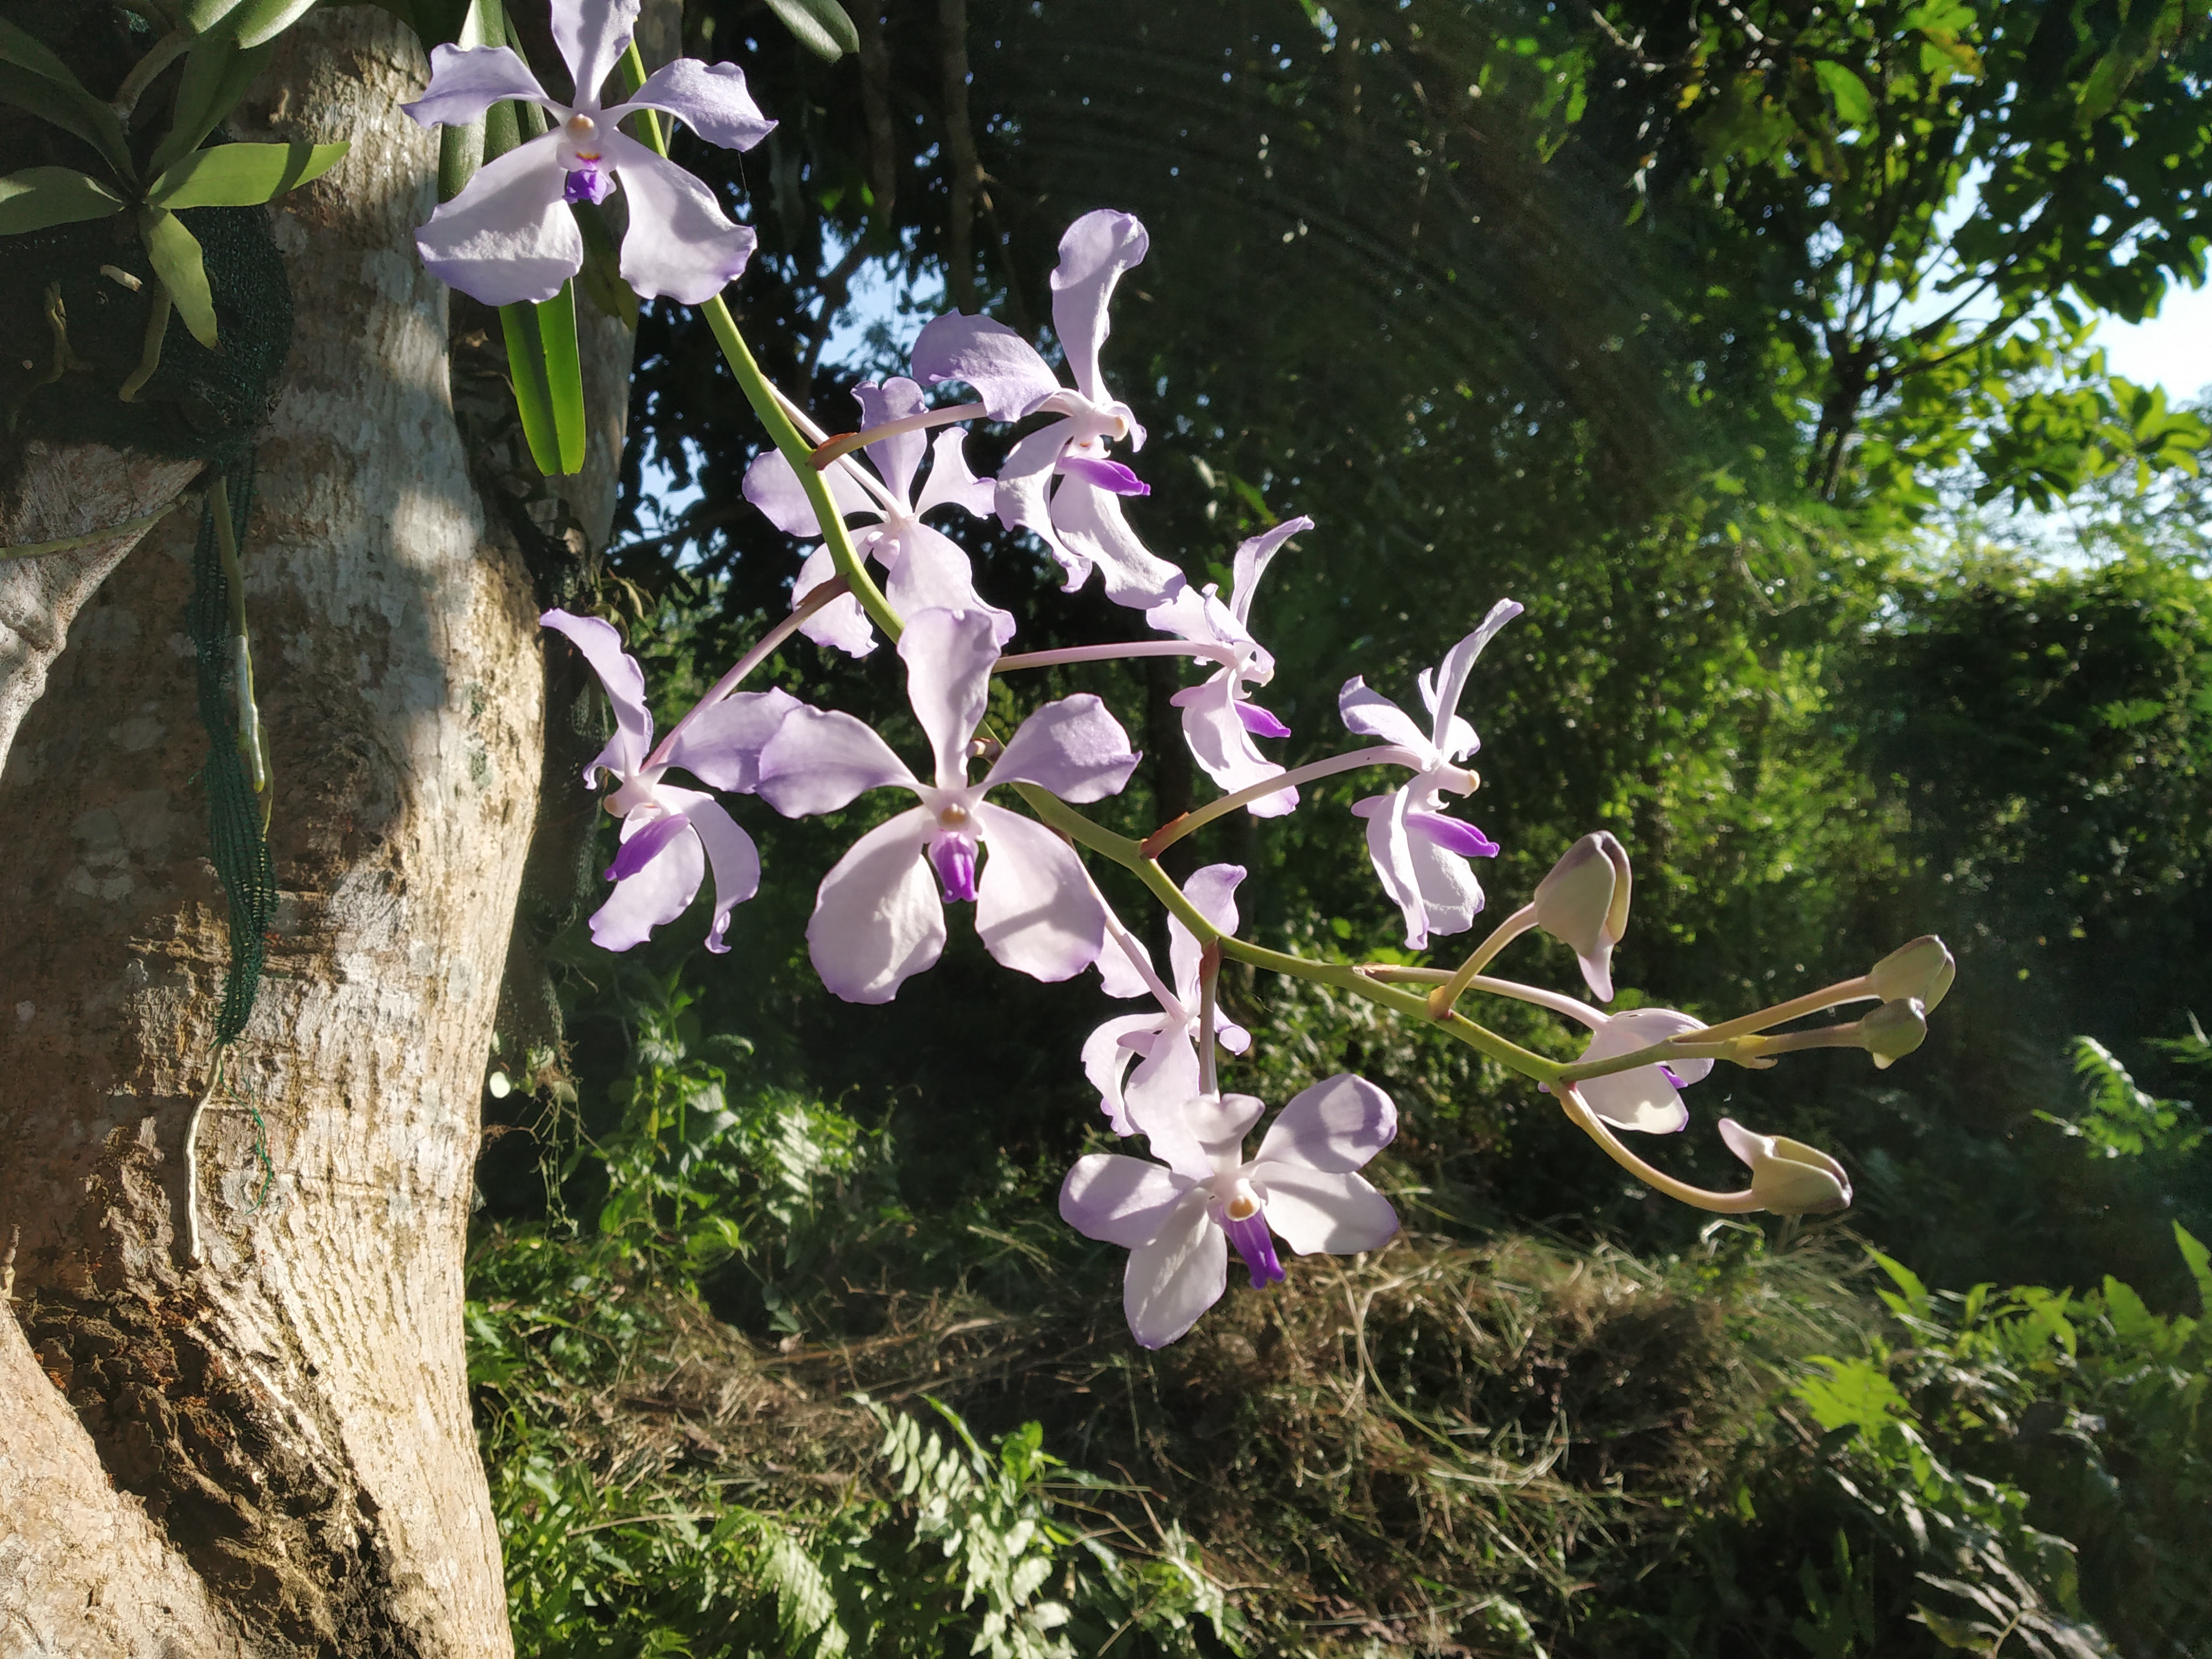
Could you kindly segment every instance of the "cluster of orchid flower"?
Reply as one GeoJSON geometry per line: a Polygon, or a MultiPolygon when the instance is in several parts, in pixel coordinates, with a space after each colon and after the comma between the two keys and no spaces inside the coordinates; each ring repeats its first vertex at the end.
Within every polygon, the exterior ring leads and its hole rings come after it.
{"type": "Polygon", "coordinates": [[[1238,938],[1237,866],[1207,865],[1178,887],[1158,862],[1165,847],[1231,811],[1273,817],[1296,810],[1300,784],[1358,768],[1397,768],[1404,781],[1356,804],[1376,877],[1402,913],[1408,949],[1471,929],[1486,901],[1473,861],[1499,848],[1449,805],[1475,790],[1476,732],[1458,711],[1480,653],[1522,608],[1503,600],[1419,680],[1426,726],[1354,677],[1339,695],[1343,726],[1371,743],[1288,770],[1258,747],[1289,731],[1249,697],[1275,667],[1250,629],[1255,589],[1272,561],[1311,520],[1290,518],[1236,549],[1226,597],[1145,548],[1121,507],[1148,489],[1112,447],[1139,450],[1146,434],[1099,368],[1115,284],[1147,251],[1145,229],[1127,213],[1090,212],[1068,228],[1052,279],[1054,325],[1073,387],[1021,334],[987,318],[947,314],[921,331],[908,377],[860,388],[860,429],[833,439],[762,380],[714,295],[750,248],[703,186],[614,131],[631,107],[672,112],[710,141],[746,146],[768,130],[735,67],[678,60],[646,80],[629,105],[599,108],[594,92],[626,46],[635,0],[556,3],[556,36],[576,76],[578,107],[554,105],[505,48],[439,49],[419,119],[468,120],[497,96],[545,102],[560,125],[484,171],[422,230],[424,259],[452,284],[498,302],[550,294],[580,260],[562,202],[603,198],[610,168],[632,198],[621,269],[640,291],[704,304],[777,445],[748,471],[745,495],[782,530],[815,542],[794,572],[793,608],[656,744],[642,672],[609,623],[553,610],[543,620],[583,652],[612,705],[616,732],[583,775],[621,824],[610,896],[589,922],[596,944],[626,951],[682,914],[713,872],[708,950],[724,951],[731,912],[759,887],[756,845],[710,791],[756,794],[786,817],[836,812],[872,789],[904,790],[917,803],[864,834],[821,879],[806,938],[826,988],[848,1001],[884,1003],[943,952],[948,905],[971,905],[981,943],[1001,965],[1048,982],[1097,969],[1107,995],[1153,1005],[1102,1024],[1079,1055],[1113,1133],[1145,1139],[1152,1158],[1089,1154],[1066,1177],[1060,1212],[1080,1232],[1128,1249],[1124,1305],[1136,1340],[1154,1347],[1180,1337],[1223,1294],[1231,1247],[1259,1287],[1284,1278],[1274,1240],[1301,1254],[1372,1250],[1398,1231],[1395,1209],[1359,1172],[1395,1136],[1393,1102],[1363,1078],[1336,1075],[1294,1097],[1246,1158],[1262,1103],[1220,1087],[1219,1059],[1248,1052],[1251,1036],[1222,1016],[1215,986],[1224,957],[1335,984],[1445,1031],[1536,1081],[1616,1161],[1656,1189],[1711,1211],[1808,1213],[1844,1207],[1851,1189],[1832,1158],[1722,1119],[1719,1131],[1751,1173],[1741,1191],[1711,1193],[1665,1176],[1628,1149],[1620,1133],[1672,1133],[1688,1123],[1681,1091],[1722,1060],[1760,1068],[1796,1048],[1857,1046],[1883,1066],[1917,1047],[1954,971],[1941,940],[1917,939],[1854,980],[1717,1025],[1659,1007],[1618,1012],[1483,971],[1519,934],[1538,928],[1571,947],[1593,996],[1612,1001],[1611,955],[1627,927],[1632,879],[1626,851],[1607,832],[1584,836],[1457,969],[1309,961],[1238,938]],[[1002,739],[986,728],[994,674],[1163,653],[1193,657],[1212,672],[1175,697],[1192,756],[1224,793],[1137,842],[1110,833],[1074,809],[1119,793],[1140,759],[1101,699],[1084,693],[1046,702],[1002,739]],[[968,556],[925,517],[945,508],[1035,533],[1077,590],[1097,572],[1109,599],[1141,614],[1151,639],[1009,655],[1017,619],[979,595],[968,556]],[[795,633],[858,657],[894,641],[931,763],[925,779],[855,716],[740,685],[795,633]],[[1516,998],[1587,1026],[1589,1042],[1571,1065],[1524,1050],[1458,1012],[1468,994],[1516,998]],[[1130,868],[1168,909],[1169,974],[1112,911],[1078,849],[1130,868]],[[989,480],[969,467],[961,422],[1042,416],[989,480]],[[1866,1000],[1878,1006],[1856,1021],[1777,1031],[1807,1015],[1866,1000]],[[933,406],[930,388],[963,383],[975,400],[933,406]]]}

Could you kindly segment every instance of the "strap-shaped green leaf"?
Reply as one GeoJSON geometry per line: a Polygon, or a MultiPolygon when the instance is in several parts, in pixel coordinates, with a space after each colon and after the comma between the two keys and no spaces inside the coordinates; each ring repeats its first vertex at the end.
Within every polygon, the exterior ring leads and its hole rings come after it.
{"type": "Polygon", "coordinates": [[[0,102],[15,105],[92,144],[125,180],[133,178],[129,149],[122,125],[113,111],[83,90],[71,76],[65,84],[27,68],[6,55],[0,53],[0,102]]]}
{"type": "Polygon", "coordinates": [[[512,381],[526,441],[536,465],[549,477],[580,471],[585,455],[586,430],[574,312],[574,283],[566,282],[553,300],[540,304],[524,302],[500,307],[512,381]]]}
{"type": "Polygon", "coordinates": [[[217,343],[216,320],[199,242],[173,213],[161,207],[140,210],[140,228],[154,270],[194,337],[203,345],[212,349],[217,343]]]}
{"type": "Polygon", "coordinates": [[[244,51],[227,34],[216,34],[198,40],[186,57],[175,100],[174,125],[155,149],[148,171],[157,178],[197,149],[217,123],[234,110],[248,86],[270,60],[273,49],[267,45],[244,51]]]}
{"type": "Polygon", "coordinates": [[[90,95],[64,61],[50,48],[19,26],[0,19],[0,61],[10,63],[80,94],[90,95]]]}
{"type": "Polygon", "coordinates": [[[234,143],[192,151],[168,169],[149,188],[149,204],[173,209],[211,205],[248,205],[264,203],[320,175],[348,152],[348,143],[234,143]]]}
{"type": "Polygon", "coordinates": [[[0,234],[19,234],[54,225],[102,218],[123,210],[127,204],[104,184],[76,170],[57,166],[27,168],[0,179],[0,234]]]}
{"type": "Polygon", "coordinates": [[[249,49],[269,43],[306,15],[318,0],[243,0],[227,21],[241,47],[249,49]]]}
{"type": "Polygon", "coordinates": [[[833,61],[848,53],[858,53],[860,43],[856,27],[836,0],[768,0],[771,9],[799,42],[824,58],[833,61]]]}

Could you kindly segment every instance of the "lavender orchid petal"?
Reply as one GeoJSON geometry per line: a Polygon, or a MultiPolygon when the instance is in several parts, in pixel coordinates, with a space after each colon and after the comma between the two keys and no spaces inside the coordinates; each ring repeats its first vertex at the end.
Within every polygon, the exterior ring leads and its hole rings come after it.
{"type": "Polygon", "coordinates": [[[992,618],[991,637],[994,649],[1002,648],[1016,630],[1015,618],[1010,612],[987,605],[976,592],[969,556],[954,542],[927,526],[910,522],[903,526],[897,538],[898,547],[885,584],[885,594],[895,611],[909,617],[931,610],[979,612],[992,618]]]}
{"type": "Polygon", "coordinates": [[[635,875],[660,854],[677,837],[690,833],[687,817],[680,810],[651,817],[635,812],[623,819],[617,854],[603,874],[605,878],[619,883],[635,875]]]}
{"type": "Polygon", "coordinates": [[[919,807],[895,817],[861,837],[823,879],[807,931],[811,957],[826,988],[845,1000],[870,1004],[889,1002],[906,979],[933,966],[942,953],[947,933],[936,880],[922,854],[936,826],[933,816],[919,807]]]}
{"type": "Polygon", "coordinates": [[[520,58],[506,46],[460,47],[439,44],[430,52],[431,80],[422,98],[402,106],[404,112],[425,128],[438,125],[462,125],[476,120],[496,100],[516,98],[546,106],[550,101],[538,80],[520,58]]]}
{"type": "Polygon", "coordinates": [[[792,711],[802,705],[779,688],[761,692],[733,694],[702,712],[677,734],[668,750],[667,765],[684,769],[713,788],[751,793],[757,787],[759,754],[792,711]]]}
{"type": "Polygon", "coordinates": [[[662,795],[679,801],[706,854],[714,879],[715,896],[706,947],[711,953],[725,953],[728,949],[724,936],[733,908],[757,894],[762,868],[755,842],[720,804],[704,793],[664,788],[662,795]]]}
{"type": "Polygon", "coordinates": [[[594,786],[603,767],[625,776],[641,764],[652,745],[653,724],[647,706],[643,674],[636,660],[623,650],[620,635],[612,625],[598,617],[577,617],[555,607],[541,615],[541,625],[564,635],[576,647],[600,682],[615,715],[617,729],[613,739],[584,772],[584,782],[594,786]]]}
{"type": "Polygon", "coordinates": [[[937,786],[949,789],[966,787],[967,746],[988,710],[991,670],[999,654],[994,619],[988,612],[929,611],[910,617],[896,648],[908,670],[908,698],[933,750],[937,786]]]}
{"type": "MultiPolygon", "coordinates": [[[[1218,862],[1196,870],[1182,884],[1185,897],[1216,929],[1227,935],[1237,933],[1240,916],[1235,900],[1236,890],[1248,873],[1244,866],[1218,862]]],[[[1176,994],[1193,1011],[1197,1007],[1201,963],[1200,946],[1194,933],[1178,919],[1170,915],[1168,924],[1170,970],[1176,994]]]]}
{"type": "Polygon", "coordinates": [[[1194,1188],[1179,1200],[1156,1236],[1133,1249],[1125,1273],[1123,1308],[1133,1335],[1142,1346],[1156,1349],[1177,1340],[1220,1297],[1226,1287],[1227,1241],[1209,1214],[1210,1196],[1203,1188],[1194,1188]]]}
{"type": "MultiPolygon", "coordinates": [[[[1196,685],[1175,693],[1170,701],[1182,710],[1182,723],[1187,744],[1200,767],[1224,789],[1233,793],[1281,775],[1285,769],[1259,753],[1240,711],[1237,679],[1226,670],[1196,685]]],[[[1255,817],[1279,817],[1295,809],[1299,797],[1294,787],[1248,803],[1246,811],[1255,817]]]]}
{"type": "MultiPolygon", "coordinates": [[[[741,488],[745,499],[787,534],[812,540],[822,533],[812,504],[791,465],[778,451],[764,451],[748,466],[741,488]]],[[[861,487],[840,468],[832,468],[823,476],[834,506],[846,516],[878,510],[861,487]]]]}
{"type": "MultiPolygon", "coordinates": [[[[916,429],[880,440],[866,447],[868,459],[895,495],[903,501],[911,500],[915,477],[930,442],[926,433],[916,429]]],[[[854,392],[860,407],[864,430],[921,413],[927,405],[921,387],[913,380],[894,376],[879,385],[861,385],[854,392]]]]}
{"type": "Polygon", "coordinates": [[[988,517],[995,508],[995,481],[979,478],[973,474],[964,455],[965,431],[957,428],[940,433],[931,447],[932,467],[913,507],[917,518],[940,506],[957,506],[975,518],[988,517]]]}
{"type": "Polygon", "coordinates": [[[994,483],[994,509],[1002,525],[1009,530],[1029,529],[1040,537],[1067,576],[1067,586],[1071,592],[1086,579],[1091,567],[1061,545],[1051,515],[1050,490],[1055,479],[1058,459],[1073,434],[1073,422],[1059,420],[1017,441],[1004,459],[994,483]]]}
{"type": "Polygon", "coordinates": [[[990,319],[953,313],[939,317],[926,326],[915,342],[911,361],[915,380],[931,387],[950,380],[963,382],[975,391],[991,420],[1011,422],[1024,418],[1062,389],[1054,374],[1032,345],[1012,329],[990,319]]]}
{"type": "MultiPolygon", "coordinates": [[[[1183,573],[1146,548],[1124,521],[1118,497],[1077,477],[1064,477],[1050,499],[1051,520],[1060,546],[1082,565],[1085,574],[1092,565],[1099,570],[1108,599],[1117,604],[1143,610],[1160,604],[1188,583],[1183,573]]],[[[1081,586],[1081,578],[1072,575],[1069,589],[1081,586]]],[[[1000,481],[1003,490],[1006,475],[1002,471],[1000,481]]]]}
{"type": "Polygon", "coordinates": [[[1498,601],[1474,630],[1458,641],[1446,657],[1435,684],[1433,741],[1438,750],[1456,758],[1477,747],[1471,727],[1466,729],[1465,741],[1455,744],[1456,709],[1474,663],[1495,635],[1524,610],[1522,605],[1509,599],[1498,601]]]}
{"type": "Polygon", "coordinates": [[[1265,1193],[1265,1216],[1271,1227],[1296,1253],[1344,1255],[1380,1248],[1399,1231],[1400,1220],[1392,1205],[1370,1183],[1357,1173],[1325,1173],[1293,1164],[1255,1160],[1249,1171],[1251,1180],[1265,1193]]]}
{"type": "Polygon", "coordinates": [[[1142,224],[1129,214],[1101,210],[1085,214],[1070,226],[1060,243],[1060,260],[1051,276],[1054,328],[1079,390],[1095,404],[1112,402],[1100,375],[1098,353],[1109,332],[1108,310],[1112,293],[1121,275],[1146,258],[1149,240],[1142,224]]]}
{"type": "Polygon", "coordinates": [[[604,905],[588,921],[593,944],[611,951],[624,951],[648,939],[653,928],[678,917],[694,899],[706,872],[703,848],[696,835],[682,835],[669,842],[660,854],[636,873],[617,884],[604,905]]]}
{"type": "Polygon", "coordinates": [[[1235,705],[1235,713],[1247,732],[1255,736],[1273,738],[1284,738],[1292,735],[1291,728],[1267,709],[1240,700],[1235,705]]]}
{"type": "Polygon", "coordinates": [[[1118,1154],[1090,1154],[1079,1160],[1064,1180],[1058,1204],[1062,1218],[1085,1237],[1132,1249],[1150,1243],[1161,1231],[1192,1183],[1157,1164],[1118,1154]]]}
{"type": "Polygon", "coordinates": [[[1283,544],[1291,538],[1314,527],[1314,520],[1301,514],[1287,520],[1272,528],[1240,544],[1232,556],[1231,607],[1240,624],[1249,625],[1250,610],[1256,585],[1283,544]]]}
{"type": "MultiPolygon", "coordinates": [[[[1103,951],[1097,963],[1103,994],[1117,999],[1130,999],[1151,994],[1149,982],[1131,959],[1122,939],[1127,939],[1140,952],[1145,947],[1125,934],[1103,951]]],[[[1145,959],[1145,970],[1149,971],[1152,964],[1148,954],[1145,959]]]]}
{"type": "Polygon", "coordinates": [[[680,58],[655,70],[623,105],[606,110],[599,118],[611,126],[635,108],[652,108],[673,116],[711,143],[741,151],[754,148],[778,124],[763,114],[750,94],[743,70],[727,61],[709,65],[696,58],[680,58]]]}
{"type": "Polygon", "coordinates": [[[1366,836],[1371,864],[1387,895],[1400,906],[1406,926],[1405,943],[1409,951],[1426,950],[1429,938],[1429,921],[1410,837],[1405,825],[1406,797],[1402,791],[1364,799],[1352,805],[1352,811],[1367,821],[1366,836]]]}
{"type": "Polygon", "coordinates": [[[838,810],[868,789],[895,785],[919,792],[919,782],[873,730],[850,714],[801,705],[790,712],[759,755],[757,790],[784,817],[802,817],[838,810]]]}
{"type": "Polygon", "coordinates": [[[1097,696],[1086,693],[1060,699],[1034,712],[1014,732],[985,780],[990,785],[1019,781],[1035,783],[1072,803],[1092,803],[1121,792],[1141,757],[1131,750],[1127,734],[1097,696]]]}
{"type": "Polygon", "coordinates": [[[1363,677],[1355,676],[1346,682],[1340,691],[1339,709],[1343,724],[1354,733],[1378,738],[1382,741],[1421,752],[1429,749],[1428,734],[1395,703],[1365,685],[1363,677]]]}
{"type": "MultiPolygon", "coordinates": [[[[1683,1085],[1701,1080],[1711,1071],[1711,1060],[1686,1059],[1585,1079],[1577,1086],[1592,1111],[1617,1127],[1647,1133],[1672,1133],[1686,1127],[1688,1114],[1675,1082],[1668,1074],[1670,1065],[1683,1085]]],[[[1690,1016],[1662,1008],[1641,1008],[1612,1015],[1593,1036],[1580,1060],[1608,1060],[1703,1028],[1703,1024],[1690,1016]]]]}
{"type": "Polygon", "coordinates": [[[555,44],[574,80],[576,107],[592,111],[600,108],[599,92],[633,37],[642,0],[569,0],[551,8],[551,28],[555,44]]]}
{"type": "Polygon", "coordinates": [[[1264,1137],[1253,1162],[1296,1165],[1310,1170],[1341,1173],[1361,1169],[1394,1139],[1398,1127],[1395,1104],[1382,1089],[1356,1074],[1340,1073],[1301,1091],[1283,1109],[1264,1137]]]}
{"type": "MultiPolygon", "coordinates": [[[[870,654],[879,642],[872,624],[856,599],[848,592],[831,601],[799,626],[801,633],[817,644],[836,648],[856,659],[870,654]]],[[[793,586],[793,605],[794,609],[818,586],[837,574],[834,556],[826,545],[815,547],[804,562],[793,586]]]]}
{"type": "Polygon", "coordinates": [[[979,886],[975,925],[987,950],[1003,965],[1045,982],[1073,978],[1096,960],[1105,941],[1105,912],[1073,849],[1042,823],[987,803],[979,803],[972,811],[988,855],[979,886]]]}
{"type": "Polygon", "coordinates": [[[1406,848],[1429,933],[1449,935],[1467,931],[1485,906],[1486,897],[1467,856],[1444,845],[1424,830],[1424,819],[1449,824],[1455,822],[1437,815],[1409,810],[1402,814],[1406,848]]]}
{"type": "Polygon", "coordinates": [[[453,199],[440,206],[416,233],[416,246],[426,268],[445,283],[489,306],[550,300],[581,265],[582,237],[562,198],[568,177],[550,136],[525,144],[484,166],[453,199]]]}
{"type": "Polygon", "coordinates": [[[621,246],[620,272],[641,298],[669,297],[686,305],[699,305],[712,298],[745,268],[757,242],[753,229],[730,222],[711,190],[696,178],[611,127],[601,135],[607,163],[615,170],[630,204],[630,223],[621,246]]]}
{"type": "Polygon", "coordinates": [[[1061,459],[1058,467],[1061,473],[1082,479],[1101,489],[1117,495],[1146,496],[1151,493],[1151,486],[1126,465],[1109,459],[1071,454],[1061,459]]]}
{"type": "Polygon", "coordinates": [[[1464,858],[1496,857],[1502,849],[1476,826],[1443,814],[1412,809],[1404,817],[1408,833],[1445,852],[1464,858]]]}
{"type": "MultiPolygon", "coordinates": [[[[1129,1116],[1125,1097],[1125,1080],[1133,1061],[1142,1057],[1139,1052],[1124,1045],[1123,1038],[1158,1031],[1158,1016],[1140,1014],[1115,1017],[1103,1023],[1087,1037],[1081,1052],[1081,1060],[1086,1076],[1100,1094],[1100,1107],[1115,1134],[1126,1136],[1136,1133],[1136,1126],[1129,1116]]],[[[1100,956],[1101,964],[1110,959],[1115,953],[1110,947],[1100,956]]]]}

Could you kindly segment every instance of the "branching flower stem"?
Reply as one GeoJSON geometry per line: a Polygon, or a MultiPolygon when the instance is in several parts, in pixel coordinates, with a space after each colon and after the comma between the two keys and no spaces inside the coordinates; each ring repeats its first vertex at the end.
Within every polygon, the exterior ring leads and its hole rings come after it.
{"type": "Polygon", "coordinates": [[[1750,1213],[1765,1208],[1764,1201],[1750,1188],[1731,1193],[1713,1192],[1680,1181],[1649,1164],[1627,1148],[1590,1108],[1571,1082],[1554,1085],[1554,1091],[1569,1120],[1586,1133],[1615,1162],[1651,1188],[1690,1206],[1717,1213],[1750,1213]]]}
{"type": "Polygon", "coordinates": [[[1453,975],[1444,977],[1437,990],[1431,994],[1428,1006],[1432,1017],[1441,1018],[1449,1013],[1460,995],[1474,984],[1482,969],[1514,939],[1537,925],[1534,903],[1522,907],[1502,921],[1453,975]]]}
{"type": "Polygon", "coordinates": [[[808,619],[831,601],[850,591],[842,575],[837,575],[817,586],[795,610],[769,629],[695,705],[668,732],[646,763],[646,769],[665,763],[678,738],[701,714],[733,693],[754,668],[764,661],[808,619]]]}
{"type": "Polygon", "coordinates": [[[934,408],[858,431],[844,433],[819,443],[809,454],[810,464],[819,472],[842,457],[883,439],[985,416],[988,410],[982,402],[971,403],[934,408]]]}
{"type": "Polygon", "coordinates": [[[1418,771],[1425,765],[1422,757],[1407,749],[1394,744],[1379,744],[1322,759],[1270,777],[1259,783],[1223,797],[1182,815],[1152,832],[1141,844],[1146,856],[1154,860],[1164,848],[1212,821],[1246,805],[1311,781],[1374,764],[1396,764],[1418,771]]]}

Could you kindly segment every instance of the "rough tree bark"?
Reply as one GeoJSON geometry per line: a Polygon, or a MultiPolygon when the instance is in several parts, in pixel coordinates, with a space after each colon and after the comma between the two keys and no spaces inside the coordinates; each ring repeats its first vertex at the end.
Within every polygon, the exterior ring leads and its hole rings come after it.
{"type": "MultiPolygon", "coordinates": [[[[437,145],[398,111],[427,78],[415,40],[381,11],[349,7],[295,27],[240,115],[238,137],[351,140],[342,165],[272,210],[298,312],[295,347],[265,439],[245,560],[260,696],[276,779],[271,843],[283,901],[257,1010],[212,1097],[210,1038],[227,957],[223,899],[210,864],[191,652],[183,632],[192,520],[175,514],[126,560],[121,545],[1,568],[0,797],[0,1654],[502,1654],[510,1650],[498,1550],[465,1394],[461,1267],[486,1049],[540,782],[544,680],[530,568],[530,481],[489,472],[480,431],[465,444],[450,389],[447,294],[419,268],[410,233],[433,204],[437,145]],[[187,1249],[185,1136],[204,1097],[196,1158],[200,1259],[187,1249]]],[[[7,458],[18,484],[0,495],[0,544],[38,541],[121,522],[176,495],[195,469],[140,456],[28,445],[7,458]]],[[[629,344],[618,325],[592,319],[586,345],[595,439],[591,471],[567,493],[595,540],[611,516],[629,344]]]]}

